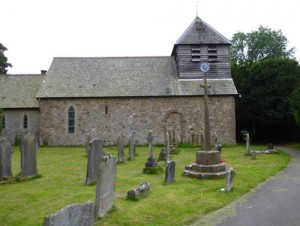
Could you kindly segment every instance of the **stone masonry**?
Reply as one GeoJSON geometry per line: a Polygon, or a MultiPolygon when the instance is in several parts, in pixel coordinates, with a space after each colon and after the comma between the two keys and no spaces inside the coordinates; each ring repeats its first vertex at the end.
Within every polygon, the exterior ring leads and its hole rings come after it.
{"type": "MultiPolygon", "coordinates": [[[[87,136],[91,136],[91,138],[100,137],[110,143],[116,144],[116,134],[121,132],[128,137],[131,132],[135,132],[138,144],[147,144],[146,139],[148,132],[152,132],[156,144],[164,144],[166,131],[175,131],[177,139],[181,142],[187,142],[190,140],[191,132],[201,134],[204,130],[204,121],[203,96],[200,97],[167,97],[145,98],[141,97],[133,98],[105,98],[83,99],[42,99],[40,102],[40,137],[42,143],[47,143],[50,145],[85,145],[87,136]],[[71,105],[75,110],[75,133],[68,133],[68,110],[71,105]]],[[[232,144],[236,144],[235,133],[235,101],[233,96],[211,96],[209,99],[209,108],[211,124],[212,129],[211,134],[217,134],[220,139],[220,143],[232,144]]]]}

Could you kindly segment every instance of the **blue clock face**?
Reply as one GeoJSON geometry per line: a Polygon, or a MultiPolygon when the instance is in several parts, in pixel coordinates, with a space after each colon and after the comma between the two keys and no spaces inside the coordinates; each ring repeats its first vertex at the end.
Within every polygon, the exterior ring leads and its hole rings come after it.
{"type": "Polygon", "coordinates": [[[210,69],[210,68],[209,64],[204,62],[205,63],[201,63],[200,66],[200,70],[205,73],[207,73],[210,69]]]}

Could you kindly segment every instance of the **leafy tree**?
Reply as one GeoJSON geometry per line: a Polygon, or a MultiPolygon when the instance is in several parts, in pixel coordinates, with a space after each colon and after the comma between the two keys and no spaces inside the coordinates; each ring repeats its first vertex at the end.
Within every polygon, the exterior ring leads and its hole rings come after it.
{"type": "Polygon", "coordinates": [[[249,33],[238,32],[234,34],[232,40],[231,53],[232,63],[242,66],[254,63],[267,58],[292,58],[295,51],[294,47],[288,50],[287,45],[288,42],[286,37],[282,34],[281,30],[275,31],[267,27],[259,26],[258,31],[253,31],[249,33]]]}
{"type": "Polygon", "coordinates": [[[289,138],[292,136],[292,132],[295,131],[295,125],[293,111],[290,104],[293,96],[294,91],[300,81],[300,68],[297,61],[290,59],[276,59],[271,58],[262,60],[247,67],[238,67],[234,69],[233,77],[238,77],[236,84],[238,89],[242,97],[237,99],[237,127],[238,131],[245,130],[249,130],[255,140],[275,140],[289,138]]]}
{"type": "Polygon", "coordinates": [[[12,67],[12,64],[11,64],[7,62],[7,58],[4,54],[4,52],[8,49],[5,46],[0,43],[0,74],[5,74],[7,73],[7,69],[5,68],[12,67]]]}
{"type": "Polygon", "coordinates": [[[294,117],[296,123],[299,128],[300,126],[300,84],[297,84],[297,85],[293,93],[291,100],[292,113],[294,117]]]}

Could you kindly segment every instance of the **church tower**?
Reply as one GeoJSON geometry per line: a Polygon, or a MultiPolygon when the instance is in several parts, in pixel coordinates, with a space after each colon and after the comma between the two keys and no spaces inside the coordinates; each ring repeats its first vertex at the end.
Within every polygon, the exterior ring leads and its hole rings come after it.
{"type": "Polygon", "coordinates": [[[210,64],[210,69],[207,74],[208,78],[216,79],[219,78],[231,78],[230,60],[229,47],[231,45],[230,41],[209,25],[204,21],[198,17],[197,16],[193,22],[190,25],[177,41],[173,47],[172,56],[174,56],[177,64],[178,75],[180,79],[185,79],[202,78],[204,75],[200,68],[200,63],[206,62],[210,64]]]}

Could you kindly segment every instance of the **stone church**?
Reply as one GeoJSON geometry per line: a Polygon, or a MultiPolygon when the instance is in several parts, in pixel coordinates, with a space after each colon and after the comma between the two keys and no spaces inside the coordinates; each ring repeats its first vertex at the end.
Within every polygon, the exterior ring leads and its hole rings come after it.
{"type": "Polygon", "coordinates": [[[235,109],[235,98],[237,91],[231,76],[230,59],[229,53],[230,41],[200,18],[196,17],[174,45],[171,56],[155,57],[54,57],[48,72],[43,71],[40,75],[0,75],[0,106],[3,110],[2,119],[2,135],[8,138],[12,142],[30,132],[37,135],[41,144],[54,145],[85,145],[87,137],[93,138],[98,137],[104,139],[108,145],[116,143],[118,133],[122,132],[127,137],[133,132],[138,143],[145,145],[148,132],[152,132],[154,138],[153,143],[161,144],[165,142],[166,131],[170,131],[176,142],[188,143],[194,139],[199,140],[200,135],[204,132],[204,108],[203,99],[204,91],[201,86],[205,75],[210,86],[208,90],[211,134],[218,137],[219,142],[229,144],[236,144],[235,109]],[[204,62],[209,63],[209,72],[201,72],[200,65],[204,62]]]}

